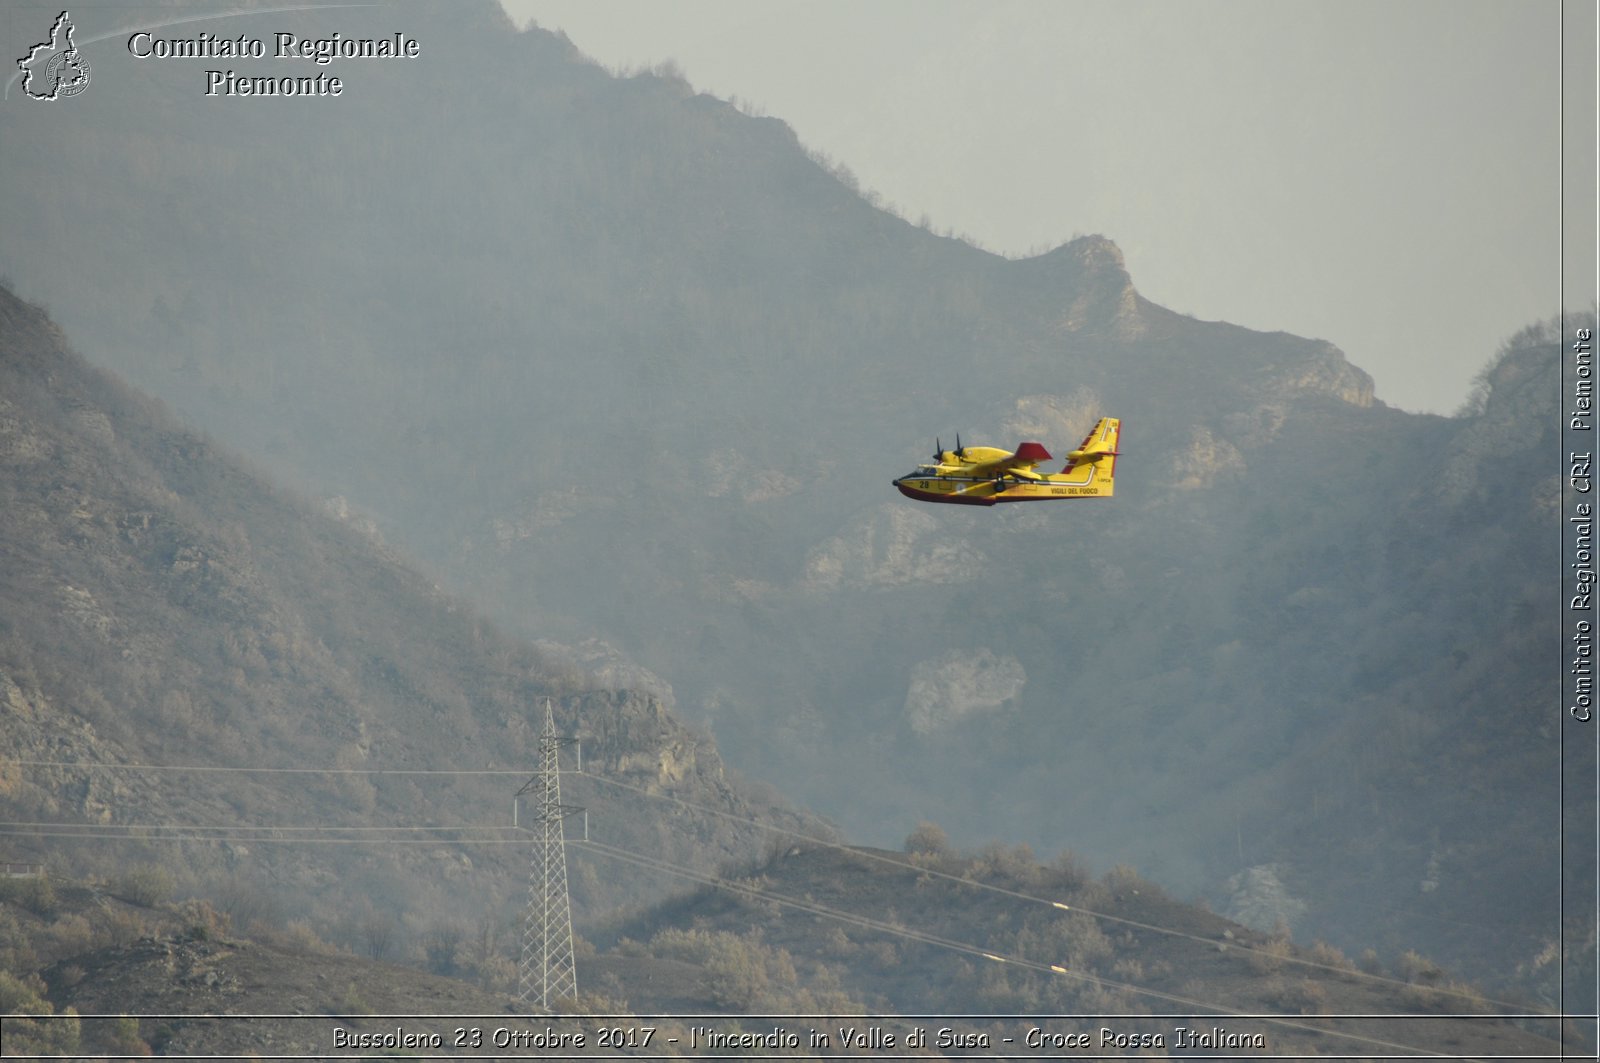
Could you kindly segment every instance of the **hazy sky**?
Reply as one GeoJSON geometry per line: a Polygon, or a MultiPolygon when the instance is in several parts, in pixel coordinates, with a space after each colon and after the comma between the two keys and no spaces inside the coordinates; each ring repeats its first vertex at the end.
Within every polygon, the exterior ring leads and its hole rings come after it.
{"type": "MultiPolygon", "coordinates": [[[[924,217],[1009,257],[1038,253],[1078,233],[1103,233],[1121,246],[1138,290],[1161,305],[1199,317],[1328,339],[1376,378],[1379,398],[1407,409],[1451,413],[1467,394],[1472,377],[1508,335],[1561,306],[1561,4],[1555,0],[1142,0],[884,0],[852,4],[833,0],[501,0],[517,23],[564,30],[579,49],[612,69],[675,61],[698,90],[742,100],[793,125],[804,144],[828,153],[912,221],[924,217]]],[[[1568,277],[1566,302],[1585,309],[1593,293],[1593,46],[1587,62],[1566,80],[1587,103],[1584,217],[1567,219],[1588,278],[1568,277]]],[[[1594,5],[1568,4],[1567,34],[1588,45],[1594,37],[1594,5]]]]}

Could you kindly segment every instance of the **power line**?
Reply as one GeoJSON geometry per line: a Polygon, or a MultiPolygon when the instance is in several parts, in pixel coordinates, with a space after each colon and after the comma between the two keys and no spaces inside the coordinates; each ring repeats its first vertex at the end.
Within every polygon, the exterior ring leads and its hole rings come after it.
{"type": "MultiPolygon", "coordinates": [[[[1019,900],[1083,914],[1102,921],[1196,942],[1213,948],[1217,940],[1187,932],[1114,915],[1011,889],[968,877],[912,864],[904,860],[755,820],[665,795],[654,794],[640,787],[607,777],[590,775],[598,782],[629,790],[641,795],[781,834],[825,848],[846,852],[867,860],[871,860],[1019,900]]],[[[1259,955],[1267,959],[1402,988],[1415,988],[1410,982],[1300,957],[1281,955],[1231,941],[1229,947],[1243,953],[1259,955]]],[[[1428,987],[1430,991],[1452,996],[1481,997],[1475,991],[1428,987]]],[[[1486,1003],[1519,1011],[1529,1006],[1482,996],[1486,1003]]]]}
{"type": "MultiPolygon", "coordinates": [[[[578,775],[646,797],[790,837],[820,847],[851,853],[863,859],[872,860],[1023,901],[1081,913],[1101,921],[1191,941],[1214,947],[1217,941],[1195,934],[1072,905],[968,877],[914,865],[899,859],[662,794],[609,777],[568,769],[559,774],[578,775]]],[[[279,767],[122,764],[103,762],[8,760],[0,762],[17,766],[210,773],[368,775],[475,776],[527,775],[525,771],[494,769],[285,768],[279,767]]],[[[1280,962],[1405,989],[1414,987],[1411,982],[1301,957],[1280,955],[1234,941],[1229,947],[1242,953],[1259,955],[1271,962],[1280,962]]],[[[1485,997],[1473,990],[1459,990],[1446,987],[1427,987],[1431,992],[1460,997],[1477,997],[1489,1004],[1515,1010],[1527,1009],[1530,1005],[1485,997]]],[[[499,844],[495,839],[463,840],[461,844],[499,844]]],[[[455,844],[447,841],[414,843],[419,844],[455,844]]],[[[160,840],[222,840],[200,838],[160,840]]],[[[288,842],[293,839],[256,839],[288,842]]],[[[38,835],[89,837],[93,835],[38,835]]]]}
{"type": "MultiPolygon", "coordinates": [[[[121,770],[192,773],[297,774],[336,775],[450,776],[526,776],[526,770],[512,769],[412,769],[380,768],[304,768],[253,766],[221,766],[130,764],[105,762],[22,760],[0,760],[0,764],[20,766],[107,770],[121,770]]],[[[569,769],[565,774],[582,774],[569,769]]]]}
{"type": "MultiPolygon", "coordinates": [[[[1076,971],[1063,966],[998,954],[977,946],[809,901],[804,901],[739,882],[701,873],[670,862],[586,839],[574,843],[602,855],[707,885],[793,908],[847,924],[992,961],[1044,973],[1069,976],[1110,989],[1122,990],[1225,1014],[1245,1016],[1236,1009],[1076,971]]],[[[125,841],[199,841],[282,842],[296,844],[378,844],[407,845],[526,844],[523,838],[492,838],[424,839],[371,837],[363,838],[222,836],[212,835],[142,837],[125,832],[107,833],[16,831],[0,829],[0,835],[101,839],[125,841]]],[[[391,831],[432,831],[484,828],[403,827],[383,828],[295,827],[272,828],[297,832],[335,832],[353,830],[371,833],[391,831]]],[[[1282,1020],[1283,1024],[1324,1034],[1353,1037],[1375,1044],[1393,1047],[1390,1043],[1282,1020]]],[[[1433,1014],[1429,1018],[1542,1018],[1543,1014],[1521,1015],[1469,1014],[1450,1016],[1433,1014]]],[[[1417,1018],[1403,1013],[1390,1016],[1360,1015],[1364,1018],[1417,1018]]],[[[495,830],[529,833],[525,828],[490,827],[495,830]]],[[[129,829],[148,829],[149,825],[129,825],[129,829]]]]}
{"type": "Polygon", "coordinates": [[[380,845],[527,845],[525,838],[393,838],[373,837],[365,838],[230,836],[212,834],[186,835],[168,834],[145,836],[128,833],[99,833],[8,830],[0,829],[0,836],[35,838],[49,838],[143,842],[231,842],[243,844],[262,844],[269,843],[315,845],[380,845]]]}
{"type": "MultiPolygon", "coordinates": [[[[1101,977],[1062,966],[994,953],[981,947],[877,920],[810,901],[803,901],[744,883],[708,875],[663,860],[590,840],[573,843],[600,854],[726,890],[864,928],[999,963],[1043,973],[1069,977],[1109,989],[1120,990],[1198,1009],[1202,1013],[1252,1018],[1289,1029],[1345,1039],[1414,1055],[1456,1058],[1448,1054],[1346,1031],[1329,1029],[1282,1017],[1254,1015],[1229,1007],[1101,977]]],[[[1327,1018],[1443,1018],[1437,1015],[1422,1016],[1399,1014],[1388,1016],[1331,1016],[1327,1018]]],[[[1511,1016],[1464,1015],[1454,1017],[1507,1019],[1511,1016]]]]}
{"type": "Polygon", "coordinates": [[[238,831],[333,832],[447,831],[476,829],[489,830],[506,830],[511,828],[500,824],[443,826],[435,825],[349,826],[325,825],[264,825],[242,824],[220,825],[182,824],[75,824],[58,821],[15,821],[0,823],[0,827],[28,827],[71,828],[80,826],[85,829],[148,830],[238,831]]]}
{"type": "MultiPolygon", "coordinates": [[[[1021,957],[1001,955],[975,945],[783,895],[603,843],[586,840],[571,843],[601,855],[743,895],[789,907],[865,929],[991,961],[1042,973],[1066,976],[1109,989],[1128,992],[1220,1014],[1254,1018],[1307,1032],[1353,1039],[1366,1044],[1427,1054],[1425,1050],[1356,1034],[1327,1029],[1283,1018],[1251,1015],[1226,1006],[1177,995],[1021,957]]],[[[151,841],[279,841],[296,844],[526,844],[526,837],[499,838],[427,839],[372,837],[355,839],[316,837],[270,838],[210,835],[141,837],[124,832],[101,833],[0,830],[0,835],[151,841]]],[[[1545,1016],[1429,1015],[1428,1018],[1537,1018],[1545,1016]]],[[[354,828],[371,833],[393,829],[430,831],[471,828],[401,827],[397,828],[354,828]]],[[[347,828],[311,826],[286,828],[298,832],[336,832],[347,828]]],[[[490,828],[525,836],[531,832],[524,828],[490,828]]],[[[1365,1018],[1414,1018],[1418,1016],[1398,1014],[1391,1016],[1350,1016],[1365,1018]]]]}

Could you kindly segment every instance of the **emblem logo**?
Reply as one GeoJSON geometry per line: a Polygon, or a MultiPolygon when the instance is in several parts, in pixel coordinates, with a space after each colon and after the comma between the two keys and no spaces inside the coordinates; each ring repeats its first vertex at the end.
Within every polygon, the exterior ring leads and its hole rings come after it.
{"type": "Polygon", "coordinates": [[[91,75],[89,64],[73,42],[74,25],[64,9],[51,28],[50,39],[31,48],[27,54],[16,61],[22,73],[22,89],[32,99],[53,100],[77,95],[87,88],[91,75]]]}

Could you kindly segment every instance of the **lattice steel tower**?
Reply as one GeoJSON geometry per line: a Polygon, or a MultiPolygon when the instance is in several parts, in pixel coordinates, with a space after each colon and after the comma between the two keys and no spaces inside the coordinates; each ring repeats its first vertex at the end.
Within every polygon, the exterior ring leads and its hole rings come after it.
{"type": "Polygon", "coordinates": [[[519,973],[519,1001],[548,1008],[553,1000],[577,995],[576,975],[564,846],[563,819],[582,809],[560,803],[558,748],[577,740],[557,737],[550,700],[546,699],[545,723],[539,741],[540,764],[537,775],[518,791],[518,795],[537,794],[533,831],[536,838],[530,873],[529,892],[519,973]]]}

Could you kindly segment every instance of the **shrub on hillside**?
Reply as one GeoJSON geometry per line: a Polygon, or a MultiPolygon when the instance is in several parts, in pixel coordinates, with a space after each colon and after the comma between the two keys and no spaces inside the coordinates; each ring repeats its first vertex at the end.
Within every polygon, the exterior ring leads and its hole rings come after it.
{"type": "Polygon", "coordinates": [[[54,909],[56,902],[55,894],[49,878],[43,874],[24,877],[0,877],[0,902],[12,903],[40,915],[45,915],[54,909]]]}
{"type": "Polygon", "coordinates": [[[54,1008],[45,997],[46,987],[37,977],[19,978],[5,971],[0,971],[0,1013],[9,1016],[5,1023],[5,1055],[40,1057],[73,1053],[79,1048],[80,1022],[72,1008],[64,1011],[61,1018],[47,1018],[55,1015],[54,1008]]]}
{"type": "Polygon", "coordinates": [[[906,853],[913,855],[946,856],[950,851],[950,843],[947,833],[936,824],[923,820],[906,837],[903,848],[906,853]]]}
{"type": "Polygon", "coordinates": [[[131,903],[146,907],[152,907],[167,899],[173,888],[173,879],[170,871],[159,865],[146,863],[134,866],[112,880],[108,888],[112,894],[131,903]]]}

